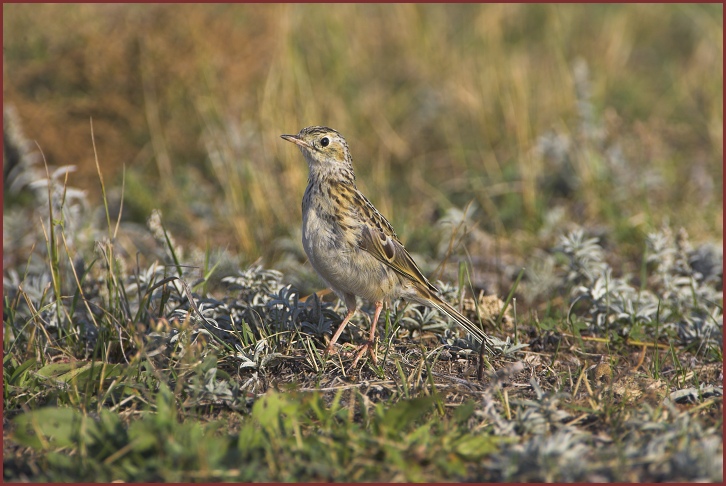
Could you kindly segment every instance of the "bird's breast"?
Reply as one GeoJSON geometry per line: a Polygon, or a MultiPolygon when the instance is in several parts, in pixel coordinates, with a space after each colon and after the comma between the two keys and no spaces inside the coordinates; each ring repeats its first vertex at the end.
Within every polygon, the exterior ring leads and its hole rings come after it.
{"type": "Polygon", "coordinates": [[[308,191],[303,201],[303,225],[302,232],[303,246],[312,266],[317,272],[334,290],[352,294],[374,301],[391,298],[398,286],[399,278],[394,272],[363,250],[358,247],[358,239],[360,235],[360,223],[356,223],[356,216],[343,207],[328,205],[324,198],[309,197],[308,191]]]}
{"type": "Polygon", "coordinates": [[[345,214],[338,208],[326,207],[326,203],[313,203],[303,206],[303,245],[308,256],[311,260],[332,257],[341,253],[348,253],[357,248],[357,242],[360,232],[360,228],[351,217],[345,214]]]}

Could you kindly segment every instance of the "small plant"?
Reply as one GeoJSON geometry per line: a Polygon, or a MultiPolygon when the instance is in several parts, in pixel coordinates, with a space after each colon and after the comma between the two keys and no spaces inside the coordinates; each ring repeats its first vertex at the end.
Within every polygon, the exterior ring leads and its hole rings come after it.
{"type": "Polygon", "coordinates": [[[713,254],[702,249],[691,251],[686,234],[681,231],[679,240],[674,241],[668,229],[648,235],[646,252],[649,271],[639,287],[634,284],[632,276],[615,277],[613,268],[605,261],[603,249],[599,246],[597,238],[586,238],[583,230],[579,228],[563,236],[553,251],[564,256],[564,261],[558,266],[551,264],[539,268],[551,275],[560,270],[559,280],[546,276],[550,292],[569,293],[571,305],[569,320],[574,320],[576,316],[584,321],[593,333],[614,337],[631,337],[653,341],[661,338],[676,339],[704,353],[720,352],[723,332],[722,291],[717,290],[723,283],[716,264],[702,262],[702,258],[714,258],[713,254]],[[708,276],[698,272],[693,268],[708,268],[708,276]]]}

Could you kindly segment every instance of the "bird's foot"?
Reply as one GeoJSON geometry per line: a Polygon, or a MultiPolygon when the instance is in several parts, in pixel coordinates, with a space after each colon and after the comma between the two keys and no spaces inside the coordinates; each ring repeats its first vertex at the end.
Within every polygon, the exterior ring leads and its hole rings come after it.
{"type": "Polygon", "coordinates": [[[329,355],[334,355],[339,354],[342,349],[345,348],[350,348],[357,349],[359,348],[350,343],[345,343],[336,345],[330,343],[326,349],[326,354],[329,355]]]}
{"type": "Polygon", "coordinates": [[[358,362],[363,355],[368,351],[374,364],[378,365],[377,364],[377,358],[375,350],[375,341],[368,341],[359,347],[356,357],[352,365],[353,369],[357,366],[358,362]]]}

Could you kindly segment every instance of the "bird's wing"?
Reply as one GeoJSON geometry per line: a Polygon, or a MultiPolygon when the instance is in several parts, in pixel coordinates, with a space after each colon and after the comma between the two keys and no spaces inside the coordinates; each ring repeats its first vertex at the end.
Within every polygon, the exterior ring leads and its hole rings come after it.
{"type": "Polygon", "coordinates": [[[360,198],[356,207],[361,208],[365,216],[361,229],[358,246],[404,277],[412,281],[420,297],[419,302],[425,305],[430,305],[452,318],[480,341],[484,343],[487,350],[491,351],[489,345],[492,341],[483,330],[438,296],[439,290],[428,281],[423,275],[412,258],[398,239],[390,223],[375,208],[365,196],[358,192],[357,196],[360,198]]]}
{"type": "Polygon", "coordinates": [[[360,223],[361,229],[358,241],[358,247],[365,251],[404,277],[438,294],[438,289],[425,278],[414,261],[399,240],[392,226],[387,220],[359,190],[355,189],[351,194],[354,203],[352,207],[359,212],[357,219],[360,223]]]}
{"type": "Polygon", "coordinates": [[[383,231],[365,224],[362,227],[358,246],[401,275],[414,282],[416,282],[434,292],[438,292],[438,289],[429,282],[423,275],[412,258],[395,236],[386,235],[383,231]]]}
{"type": "Polygon", "coordinates": [[[420,297],[417,301],[426,305],[432,306],[452,318],[480,341],[484,343],[487,350],[491,352],[489,345],[492,341],[481,328],[465,317],[449,304],[438,296],[438,289],[431,284],[422,274],[411,257],[400,242],[396,239],[375,228],[364,224],[359,242],[359,247],[366,251],[401,275],[412,281],[420,297]]]}

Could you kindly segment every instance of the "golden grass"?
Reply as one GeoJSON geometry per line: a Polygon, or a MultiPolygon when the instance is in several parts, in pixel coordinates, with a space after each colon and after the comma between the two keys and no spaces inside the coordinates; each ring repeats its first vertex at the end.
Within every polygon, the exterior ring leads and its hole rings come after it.
{"type": "Polygon", "coordinates": [[[590,107],[594,121],[604,127],[607,143],[618,142],[633,169],[633,186],[648,168],[659,172],[664,186],[633,194],[635,208],[624,217],[658,226],[665,215],[688,228],[692,235],[722,233],[723,96],[722,91],[723,26],[721,5],[4,5],[4,101],[16,105],[29,139],[37,139],[52,165],[77,164],[81,170],[72,184],[93,190],[97,188],[88,117],[92,117],[103,172],[118,176],[123,163],[131,170],[128,205],[134,214],[149,214],[152,205],[163,207],[170,218],[186,222],[194,239],[203,228],[214,232],[216,244],[233,243],[249,259],[272,254],[270,240],[289,234],[299,225],[301,196],[308,172],[298,152],[278,138],[310,124],[325,124],[340,130],[350,142],[361,188],[400,231],[404,240],[427,237],[422,227],[434,221],[438,212],[477,200],[482,228],[506,238],[518,229],[535,230],[554,199],[540,185],[554,168],[536,150],[538,137],[551,130],[567,135],[578,148],[572,164],[581,186],[568,199],[568,217],[581,223],[607,220],[611,187],[602,179],[603,150],[585,135],[573,67],[582,59],[589,70],[590,107]],[[189,210],[192,200],[214,207],[213,223],[189,210]],[[711,183],[710,200],[697,201],[711,183]],[[197,189],[211,185],[211,198],[197,189]],[[638,201],[647,192],[649,205],[638,201]]]}

